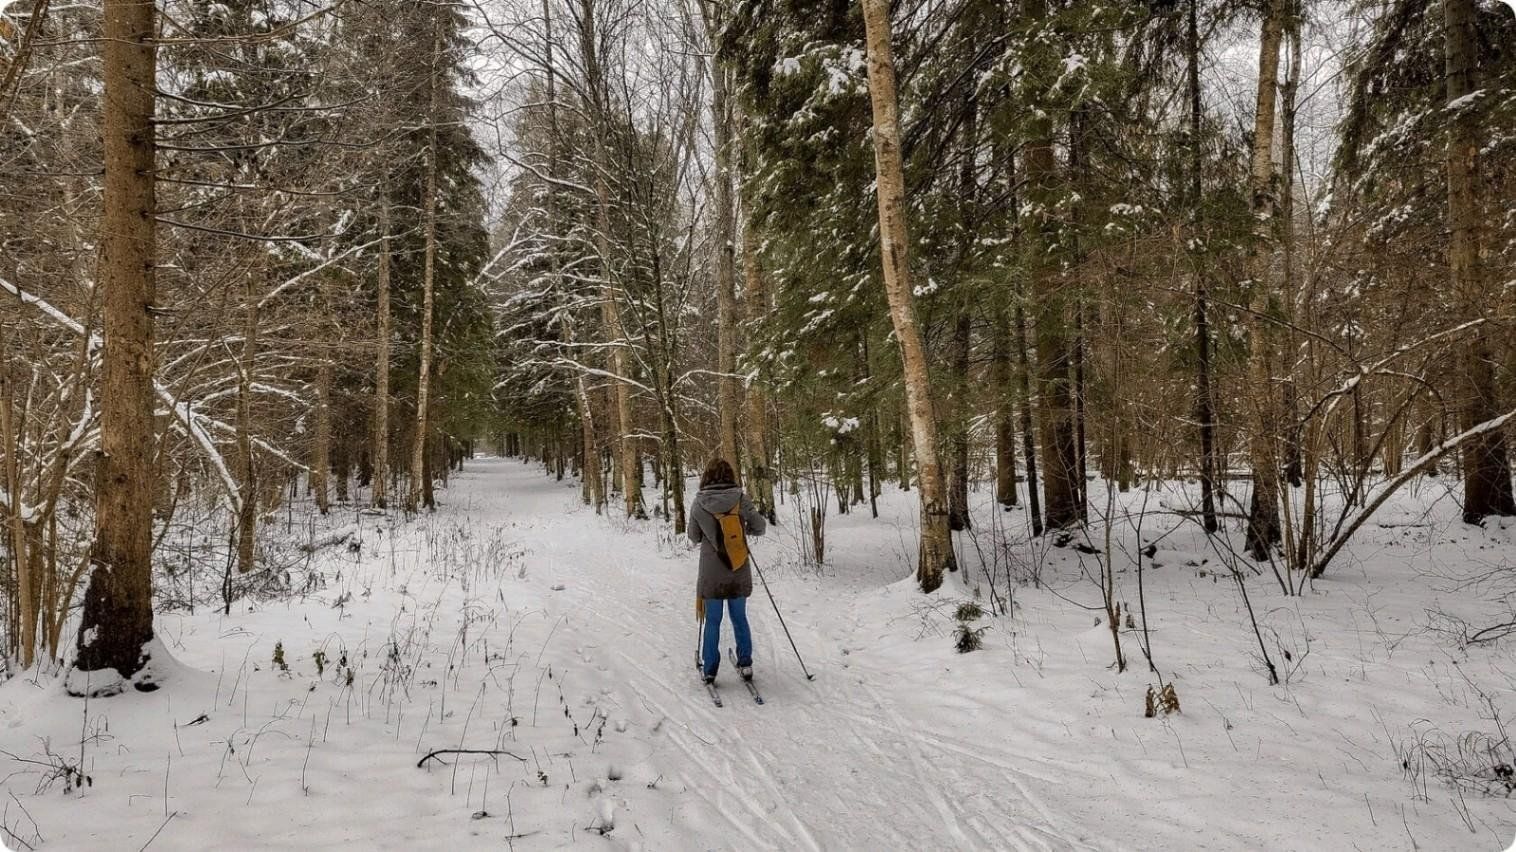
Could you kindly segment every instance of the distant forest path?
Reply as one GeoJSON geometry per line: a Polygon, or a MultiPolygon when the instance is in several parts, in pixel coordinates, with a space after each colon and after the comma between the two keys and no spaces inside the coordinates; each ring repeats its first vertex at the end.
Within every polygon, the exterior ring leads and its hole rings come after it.
{"type": "MultiPolygon", "coordinates": [[[[817,679],[805,681],[760,583],[748,605],[755,635],[756,678],[767,704],[756,707],[727,663],[718,680],[725,706],[717,709],[700,685],[694,663],[696,631],[693,608],[695,557],[682,542],[668,542],[618,520],[596,517],[577,503],[577,484],[544,477],[540,467],[509,459],[470,462],[481,475],[451,496],[485,521],[507,521],[519,529],[534,582],[564,588],[543,598],[554,627],[553,649],[573,648],[582,665],[565,673],[566,682],[609,690],[618,704],[651,731],[649,761],[685,787],[692,800],[682,808],[696,823],[706,822],[735,845],[792,849],[911,848],[926,843],[954,848],[1069,849],[1100,844],[1041,802],[1047,785],[1078,787],[1076,767],[1014,750],[1017,734],[1004,712],[964,699],[931,668],[902,667],[890,654],[874,660],[857,611],[859,593],[781,566],[782,537],[753,542],[799,648],[817,679]]],[[[724,626],[723,649],[730,646],[730,629],[724,626]]]]}

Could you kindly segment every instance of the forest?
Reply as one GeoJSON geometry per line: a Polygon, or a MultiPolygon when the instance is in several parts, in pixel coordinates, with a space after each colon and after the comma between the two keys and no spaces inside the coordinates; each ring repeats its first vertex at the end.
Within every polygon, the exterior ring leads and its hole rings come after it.
{"type": "Polygon", "coordinates": [[[0,783],[6,848],[479,846],[665,848],[1502,848],[1516,832],[1516,490],[1516,4],[1488,0],[0,0],[0,783]],[[770,531],[754,543],[761,707],[712,705],[687,667],[696,491],[714,458],[726,459],[770,531]],[[296,814],[287,826],[258,826],[259,805],[296,814]],[[844,768],[891,778],[867,794],[844,768]],[[346,818],[338,789],[369,797],[346,818]],[[1118,751],[1108,776],[1080,765],[1118,751]]]}

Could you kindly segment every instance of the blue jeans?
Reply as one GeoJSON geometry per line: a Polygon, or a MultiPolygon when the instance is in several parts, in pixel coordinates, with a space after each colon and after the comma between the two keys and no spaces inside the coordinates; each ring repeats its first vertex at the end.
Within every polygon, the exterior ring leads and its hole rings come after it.
{"type": "Polygon", "coordinates": [[[750,666],[752,661],[752,639],[746,612],[746,598],[738,597],[727,599],[706,599],[704,611],[704,632],[702,642],[702,660],[704,675],[714,677],[718,670],[721,658],[719,646],[721,631],[723,604],[730,614],[736,645],[738,666],[750,666]]]}

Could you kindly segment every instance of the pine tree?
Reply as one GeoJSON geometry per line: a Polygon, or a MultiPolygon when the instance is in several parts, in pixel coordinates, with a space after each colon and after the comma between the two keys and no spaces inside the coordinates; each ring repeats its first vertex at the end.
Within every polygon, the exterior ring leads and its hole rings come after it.
{"type": "Polygon", "coordinates": [[[146,665],[153,633],[152,578],[152,526],[154,466],[154,399],[153,304],[155,292],[156,240],[154,94],[155,88],[154,5],[108,0],[105,6],[104,80],[102,134],[106,141],[100,276],[106,294],[103,361],[105,371],[100,451],[96,485],[96,533],[74,667],[68,687],[73,694],[108,694],[124,688],[120,678],[132,678],[146,665]]]}

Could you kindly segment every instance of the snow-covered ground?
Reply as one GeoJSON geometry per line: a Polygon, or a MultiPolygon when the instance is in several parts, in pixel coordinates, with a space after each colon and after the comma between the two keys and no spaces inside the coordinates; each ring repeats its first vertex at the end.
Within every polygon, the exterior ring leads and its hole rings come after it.
{"type": "MultiPolygon", "coordinates": [[[[440,494],[441,510],[411,522],[357,514],[359,546],[320,549],[311,566],[325,584],[278,604],[159,617],[158,634],[176,662],[162,690],[88,702],[64,697],[57,677],[33,673],[0,686],[1,839],[13,849],[563,848],[672,849],[1504,849],[1516,833],[1516,804],[1494,769],[1511,751],[1490,742],[1516,715],[1516,639],[1462,648],[1457,619],[1479,626],[1500,621],[1516,567],[1516,529],[1463,527],[1436,481],[1398,500],[1303,596],[1286,596],[1267,572],[1247,584],[1262,638],[1285,683],[1270,687],[1243,599],[1215,549],[1151,498],[1142,541],[1158,545],[1143,581],[1154,660],[1179,693],[1180,713],[1145,719],[1144,693],[1158,683],[1139,650],[1140,620],[1121,632],[1129,670],[1117,673],[1092,556],[1072,548],[1012,548],[1010,565],[991,547],[988,526],[1024,523],[976,494],[978,532],[959,537],[965,568],[930,598],[914,590],[914,493],[886,495],[878,521],[863,512],[829,519],[827,566],[802,565],[793,505],[755,550],[815,681],[805,681],[761,588],[751,603],[765,706],[755,706],[726,670],[723,708],[711,703],[694,674],[693,552],[662,525],[600,517],[578,505],[577,488],[518,460],[476,459],[440,494]],[[999,566],[995,590],[1014,599],[1012,615],[979,619],[984,649],[963,655],[953,649],[954,609],[969,599],[992,607],[981,558],[999,566]],[[1006,570],[1027,578],[1041,558],[1041,585],[1006,584],[1006,570]]],[[[1117,573],[1117,598],[1139,613],[1135,570],[1117,573]]],[[[1125,519],[1114,536],[1118,552],[1140,549],[1125,519]]]]}

